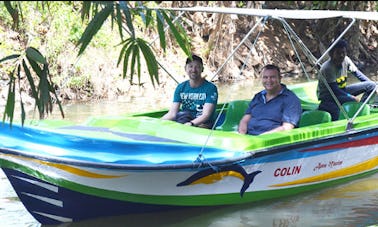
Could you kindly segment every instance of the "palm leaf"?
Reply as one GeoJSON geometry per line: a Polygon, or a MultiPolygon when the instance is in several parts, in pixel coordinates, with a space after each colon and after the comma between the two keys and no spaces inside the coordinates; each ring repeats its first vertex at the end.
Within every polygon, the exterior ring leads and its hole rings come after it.
{"type": "MultiPolygon", "coordinates": [[[[15,78],[12,76],[15,74],[15,70],[14,70],[11,77],[10,78],[8,89],[7,102],[6,101],[5,111],[3,117],[3,123],[5,120],[7,116],[10,120],[10,124],[12,124],[13,120],[14,113],[15,97],[15,78]]],[[[17,70],[18,68],[18,73],[19,71],[20,65],[18,65],[17,70]]]]}
{"type": "Polygon", "coordinates": [[[190,46],[186,39],[183,38],[176,28],[172,22],[172,21],[164,11],[161,11],[162,14],[165,19],[165,20],[169,26],[177,42],[186,55],[189,56],[191,55],[191,52],[189,46],[190,46]]]}
{"type": "Polygon", "coordinates": [[[130,68],[131,72],[130,70],[130,83],[133,84],[133,79],[135,68],[135,63],[137,54],[139,51],[138,45],[134,45],[137,43],[134,43],[132,51],[131,63],[130,68]]]}
{"type": "Polygon", "coordinates": [[[84,22],[85,18],[89,18],[90,11],[92,3],[91,1],[83,1],[82,5],[81,14],[81,18],[84,22]]]}
{"type": "Polygon", "coordinates": [[[124,45],[121,50],[120,53],[117,63],[117,67],[119,65],[124,55],[124,53],[126,49],[133,40],[131,39],[127,39],[124,43],[124,45]]]}
{"type": "Polygon", "coordinates": [[[156,12],[156,17],[158,33],[159,35],[160,45],[163,49],[165,52],[166,48],[166,43],[164,27],[164,19],[163,17],[157,9],[156,12]]]}
{"type": "Polygon", "coordinates": [[[141,85],[141,69],[140,58],[139,47],[138,50],[136,54],[137,68],[138,81],[138,85],[141,85]]]}
{"type": "Polygon", "coordinates": [[[126,78],[127,76],[127,72],[129,60],[129,58],[133,49],[133,45],[134,44],[130,43],[125,52],[123,66],[123,78],[126,78]]]}
{"type": "Polygon", "coordinates": [[[22,63],[23,69],[26,75],[32,91],[32,95],[34,99],[36,99],[37,102],[39,102],[38,95],[35,84],[29,69],[26,64],[25,60],[23,60],[22,63]]]}
{"type": "Polygon", "coordinates": [[[37,76],[41,77],[40,76],[42,72],[42,70],[37,63],[37,62],[27,56],[25,57],[27,58],[29,63],[33,69],[34,71],[37,75],[37,76]]]}
{"type": "Polygon", "coordinates": [[[13,59],[20,57],[20,54],[12,54],[14,55],[10,55],[5,57],[0,60],[0,63],[4,61],[10,60],[13,59]]]}
{"type": "Polygon", "coordinates": [[[155,86],[155,80],[158,84],[159,82],[158,71],[158,67],[157,62],[155,56],[152,51],[150,47],[146,42],[146,41],[139,38],[138,40],[137,38],[138,43],[146,61],[146,63],[153,86],[155,86]]]}
{"type": "Polygon", "coordinates": [[[116,16],[117,20],[115,21],[117,21],[119,33],[121,37],[121,40],[123,40],[123,35],[122,20],[122,13],[120,9],[119,5],[116,5],[116,16]]]}
{"type": "Polygon", "coordinates": [[[26,50],[26,56],[36,62],[38,62],[42,64],[46,64],[47,62],[46,60],[38,50],[32,47],[28,47],[26,50]]]}
{"type": "Polygon", "coordinates": [[[21,81],[21,78],[20,73],[21,67],[18,67],[17,77],[18,79],[19,94],[20,98],[21,115],[21,124],[24,125],[24,122],[26,117],[24,105],[22,98],[22,94],[20,93],[22,93],[21,84],[20,85],[21,81]]]}
{"type": "Polygon", "coordinates": [[[130,9],[127,5],[126,1],[120,1],[120,7],[122,10],[125,16],[126,22],[126,24],[131,34],[131,36],[134,40],[135,38],[135,30],[132,21],[131,13],[130,9]]]}
{"type": "Polygon", "coordinates": [[[86,28],[83,34],[79,40],[78,42],[78,46],[81,45],[78,55],[81,55],[84,51],[94,36],[100,29],[105,21],[113,10],[113,5],[111,4],[107,4],[105,8],[103,9],[98,13],[97,13],[86,28]]]}

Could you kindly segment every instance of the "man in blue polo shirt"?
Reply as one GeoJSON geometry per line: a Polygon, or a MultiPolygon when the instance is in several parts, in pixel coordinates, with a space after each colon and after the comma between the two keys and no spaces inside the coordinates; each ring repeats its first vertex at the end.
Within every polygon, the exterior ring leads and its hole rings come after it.
{"type": "Polygon", "coordinates": [[[239,124],[238,131],[239,133],[244,134],[257,135],[292,129],[297,126],[301,116],[302,110],[299,98],[291,91],[287,89],[286,85],[281,83],[280,69],[276,66],[270,64],[263,67],[261,74],[262,74],[262,83],[265,89],[256,94],[250,103],[246,111],[239,124]]]}

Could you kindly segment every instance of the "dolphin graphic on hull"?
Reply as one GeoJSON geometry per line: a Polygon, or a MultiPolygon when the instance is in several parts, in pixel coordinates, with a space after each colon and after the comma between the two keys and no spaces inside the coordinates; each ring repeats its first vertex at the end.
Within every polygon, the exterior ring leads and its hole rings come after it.
{"type": "Polygon", "coordinates": [[[185,186],[203,183],[204,184],[211,184],[223,179],[224,177],[229,176],[237,177],[243,181],[242,187],[240,191],[240,196],[243,197],[244,192],[247,190],[257,174],[261,173],[263,171],[258,170],[248,174],[242,166],[234,164],[236,165],[222,166],[223,167],[210,168],[200,171],[194,174],[185,180],[177,184],[177,186],[185,186]]]}

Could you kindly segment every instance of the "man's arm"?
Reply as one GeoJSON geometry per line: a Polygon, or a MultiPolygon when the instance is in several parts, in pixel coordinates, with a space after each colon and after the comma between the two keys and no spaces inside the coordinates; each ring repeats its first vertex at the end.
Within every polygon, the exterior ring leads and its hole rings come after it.
{"type": "Polygon", "coordinates": [[[247,132],[248,123],[252,116],[249,114],[245,114],[242,118],[239,123],[238,130],[238,132],[242,134],[246,134],[247,132]]]}
{"type": "Polygon", "coordinates": [[[175,119],[178,112],[179,112],[180,104],[182,103],[177,102],[173,102],[170,109],[169,110],[161,119],[168,120],[173,120],[175,119]]]}
{"type": "Polygon", "coordinates": [[[211,118],[213,111],[215,108],[215,104],[211,103],[205,103],[203,107],[202,115],[196,118],[191,121],[193,124],[197,126],[201,124],[205,123],[211,118]]]}
{"type": "Polygon", "coordinates": [[[346,60],[348,66],[348,70],[357,78],[361,81],[370,81],[370,80],[365,74],[361,72],[358,68],[348,56],[346,56],[345,58],[345,62],[346,60]]]}
{"type": "Polygon", "coordinates": [[[281,131],[290,130],[294,128],[294,125],[290,123],[285,122],[280,126],[271,130],[267,131],[261,134],[265,134],[281,131]]]}

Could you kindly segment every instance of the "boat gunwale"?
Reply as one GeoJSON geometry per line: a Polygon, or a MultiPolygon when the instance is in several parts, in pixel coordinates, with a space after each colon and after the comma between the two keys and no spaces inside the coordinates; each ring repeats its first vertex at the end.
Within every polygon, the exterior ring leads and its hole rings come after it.
{"type": "Polygon", "coordinates": [[[88,161],[44,155],[39,155],[22,152],[13,149],[5,148],[1,149],[0,151],[5,154],[15,155],[48,162],[94,168],[126,170],[164,170],[177,169],[200,168],[205,168],[230,164],[242,163],[249,159],[258,158],[275,154],[284,153],[293,150],[297,150],[303,147],[309,147],[315,144],[321,144],[325,141],[330,142],[339,140],[348,137],[349,141],[352,138],[357,137],[369,133],[377,132],[377,128],[365,128],[363,129],[347,131],[336,135],[330,135],[323,137],[287,144],[281,144],[276,146],[259,149],[251,151],[245,151],[245,154],[232,158],[225,158],[221,160],[207,161],[187,163],[167,164],[128,164],[122,163],[100,162],[88,161]]]}

